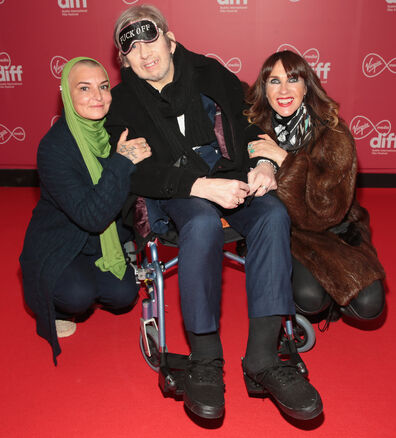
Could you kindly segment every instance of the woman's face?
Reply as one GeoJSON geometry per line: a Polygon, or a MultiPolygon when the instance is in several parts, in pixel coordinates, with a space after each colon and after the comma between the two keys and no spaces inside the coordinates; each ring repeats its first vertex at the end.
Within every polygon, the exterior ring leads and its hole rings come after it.
{"type": "Polygon", "coordinates": [[[300,107],[306,92],[306,88],[304,79],[300,77],[289,77],[288,78],[282,63],[279,59],[274,66],[266,82],[266,96],[270,105],[276,113],[284,117],[290,116],[292,114],[300,107]]]}
{"type": "Polygon", "coordinates": [[[71,70],[69,74],[69,83],[70,93],[73,105],[76,111],[80,116],[90,120],[98,120],[104,118],[108,111],[112,99],[110,91],[109,82],[105,73],[100,66],[93,66],[81,63],[75,65],[71,70]]]}

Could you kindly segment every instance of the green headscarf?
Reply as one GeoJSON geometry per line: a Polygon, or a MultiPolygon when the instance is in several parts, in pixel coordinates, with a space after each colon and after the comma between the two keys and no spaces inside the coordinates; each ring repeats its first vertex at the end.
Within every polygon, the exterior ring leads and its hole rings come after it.
{"type": "MultiPolygon", "coordinates": [[[[93,59],[84,57],[76,57],[69,61],[64,67],[62,74],[61,83],[62,97],[67,125],[76,141],[93,182],[96,186],[101,176],[103,168],[96,157],[107,158],[109,155],[111,147],[109,143],[109,136],[104,127],[105,119],[97,120],[91,120],[81,117],[76,111],[72,103],[68,79],[70,71],[75,64],[80,61],[87,60],[97,63],[103,70],[108,78],[107,72],[100,63],[93,59]]],[[[100,235],[100,240],[102,253],[102,257],[95,262],[95,265],[104,272],[109,271],[114,275],[121,280],[125,274],[126,268],[126,264],[115,222],[113,221],[100,235]]]]}

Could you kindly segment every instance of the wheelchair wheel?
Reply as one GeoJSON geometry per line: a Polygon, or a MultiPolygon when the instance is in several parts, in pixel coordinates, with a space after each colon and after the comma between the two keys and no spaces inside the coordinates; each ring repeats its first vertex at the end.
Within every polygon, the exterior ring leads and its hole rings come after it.
{"type": "Polygon", "coordinates": [[[147,356],[145,349],[144,350],[143,337],[141,333],[140,334],[139,343],[142,354],[144,359],[151,369],[158,373],[160,367],[160,363],[159,340],[158,331],[153,325],[147,325],[146,329],[147,331],[147,335],[148,343],[150,348],[151,356],[147,356]]]}
{"type": "Polygon", "coordinates": [[[296,344],[297,350],[300,353],[306,352],[310,350],[314,346],[316,339],[316,335],[312,325],[307,318],[299,314],[296,314],[295,319],[295,323],[293,327],[293,332],[296,344]]]}

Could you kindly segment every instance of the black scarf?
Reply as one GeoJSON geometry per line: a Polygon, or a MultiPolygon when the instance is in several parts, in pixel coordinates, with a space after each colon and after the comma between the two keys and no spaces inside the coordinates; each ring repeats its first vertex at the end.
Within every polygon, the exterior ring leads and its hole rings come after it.
{"type": "Polygon", "coordinates": [[[283,117],[274,111],[272,111],[272,125],[276,135],[279,146],[284,150],[292,152],[296,151],[306,144],[306,142],[312,137],[311,118],[303,101],[300,106],[291,116],[283,117]]]}
{"type": "MultiPolygon", "coordinates": [[[[209,144],[216,140],[213,125],[204,109],[199,91],[191,53],[178,43],[173,59],[175,72],[173,81],[162,89],[160,93],[144,80],[140,79],[130,68],[122,70],[122,77],[138,96],[141,104],[145,107],[152,118],[156,127],[167,140],[171,146],[173,157],[176,163],[187,151],[191,151],[193,147],[209,144]],[[185,135],[181,134],[177,121],[177,117],[184,114],[185,120],[185,135]]],[[[197,156],[192,159],[196,164],[200,163],[199,168],[207,165],[195,153],[188,156],[197,156]]]]}

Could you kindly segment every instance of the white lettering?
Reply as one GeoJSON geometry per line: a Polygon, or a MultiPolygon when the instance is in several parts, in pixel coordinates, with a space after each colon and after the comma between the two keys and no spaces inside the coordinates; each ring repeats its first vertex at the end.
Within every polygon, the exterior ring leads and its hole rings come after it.
{"type": "Polygon", "coordinates": [[[371,148],[396,149],[396,137],[395,133],[391,133],[387,136],[385,136],[380,134],[376,137],[371,138],[370,143],[371,148]]]}
{"type": "Polygon", "coordinates": [[[375,73],[377,68],[382,65],[382,61],[373,62],[373,57],[371,57],[365,65],[367,73],[375,73]]]}
{"type": "Polygon", "coordinates": [[[2,67],[0,67],[0,82],[21,82],[22,80],[22,66],[20,65],[16,66],[12,65],[8,68],[2,67]]]}
{"type": "Polygon", "coordinates": [[[243,5],[247,5],[248,4],[248,0],[223,0],[217,0],[218,4],[221,5],[241,5],[241,2],[241,1],[244,3],[242,3],[243,5]]]}
{"type": "Polygon", "coordinates": [[[326,62],[326,63],[319,62],[314,69],[315,70],[317,75],[320,79],[327,80],[328,76],[328,72],[330,71],[330,66],[331,66],[330,62],[326,62]],[[322,74],[323,72],[323,76],[322,74]]]}
{"type": "Polygon", "coordinates": [[[360,124],[360,120],[358,120],[356,124],[352,127],[352,131],[355,136],[362,135],[363,135],[365,129],[369,128],[370,127],[369,123],[365,123],[361,125],[360,124]]]}
{"type": "Polygon", "coordinates": [[[63,9],[75,8],[79,9],[80,8],[87,8],[87,0],[58,0],[58,6],[63,9]]]}

